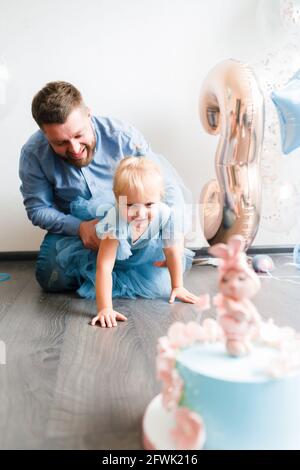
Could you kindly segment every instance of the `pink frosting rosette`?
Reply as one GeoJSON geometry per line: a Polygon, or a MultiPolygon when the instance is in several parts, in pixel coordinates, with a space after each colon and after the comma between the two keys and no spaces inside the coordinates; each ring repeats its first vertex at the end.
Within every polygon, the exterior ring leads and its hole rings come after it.
{"type": "Polygon", "coordinates": [[[175,443],[176,449],[181,450],[192,450],[201,449],[204,444],[206,436],[204,424],[202,418],[196,413],[192,411],[185,407],[179,407],[175,412],[175,419],[176,423],[175,427],[171,431],[171,437],[175,443]]]}

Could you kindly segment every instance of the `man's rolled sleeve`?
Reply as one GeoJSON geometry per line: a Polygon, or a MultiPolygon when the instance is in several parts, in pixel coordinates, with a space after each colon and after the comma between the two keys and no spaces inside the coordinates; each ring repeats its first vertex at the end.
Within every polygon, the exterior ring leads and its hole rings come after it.
{"type": "Polygon", "coordinates": [[[81,220],[71,215],[66,215],[63,220],[63,222],[62,233],[68,235],[72,236],[76,236],[78,235],[80,223],[82,222],[81,220]]]}

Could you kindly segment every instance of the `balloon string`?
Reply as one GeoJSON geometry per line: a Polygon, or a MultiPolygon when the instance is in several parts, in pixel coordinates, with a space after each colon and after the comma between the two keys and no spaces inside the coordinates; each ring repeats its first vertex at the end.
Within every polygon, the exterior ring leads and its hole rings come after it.
{"type": "Polygon", "coordinates": [[[270,278],[278,281],[290,283],[298,285],[300,285],[300,282],[295,281],[290,278],[293,278],[300,279],[300,276],[283,276],[277,277],[273,275],[270,271],[266,271],[267,276],[259,276],[262,278],[270,278]],[[288,279],[285,278],[288,277],[288,279]]]}

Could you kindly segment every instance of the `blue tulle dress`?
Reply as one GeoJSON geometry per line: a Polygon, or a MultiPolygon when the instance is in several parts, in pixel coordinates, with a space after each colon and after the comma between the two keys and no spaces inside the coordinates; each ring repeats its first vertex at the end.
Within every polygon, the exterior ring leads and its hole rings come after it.
{"type": "MultiPolygon", "coordinates": [[[[83,220],[99,218],[99,222],[96,226],[97,236],[101,239],[104,234],[112,233],[119,241],[115,265],[112,274],[113,285],[112,298],[121,297],[134,299],[140,297],[151,299],[161,297],[169,297],[171,290],[170,276],[168,269],[153,266],[153,262],[165,260],[163,248],[169,246],[178,241],[178,234],[175,229],[173,213],[166,204],[160,203],[157,215],[151,222],[146,230],[136,241],[132,240],[130,224],[119,216],[117,206],[110,204],[103,204],[103,198],[95,197],[89,200],[78,198],[71,204],[71,214],[83,220]]],[[[57,242],[57,261],[67,275],[76,277],[80,286],[77,292],[81,297],[95,299],[96,252],[85,248],[78,237],[65,237],[57,242]]],[[[194,252],[185,248],[183,258],[183,271],[191,268],[194,252]]]]}

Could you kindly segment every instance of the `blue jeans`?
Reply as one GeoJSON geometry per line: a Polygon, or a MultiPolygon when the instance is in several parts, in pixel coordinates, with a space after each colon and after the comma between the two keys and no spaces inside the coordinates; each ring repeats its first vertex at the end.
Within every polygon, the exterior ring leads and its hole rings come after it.
{"type": "Polygon", "coordinates": [[[57,241],[66,236],[51,233],[47,233],[41,245],[36,264],[36,278],[41,287],[48,292],[53,292],[71,291],[77,290],[80,286],[79,280],[75,277],[65,275],[64,270],[56,263],[56,254],[57,256],[56,245],[57,241]]]}

